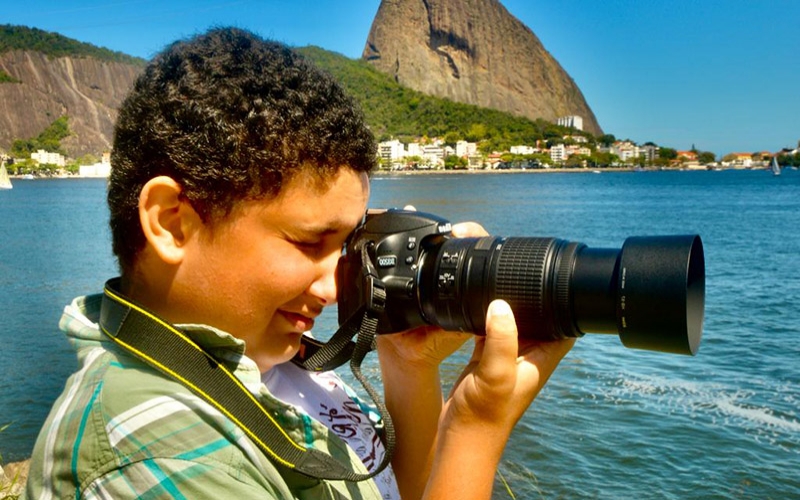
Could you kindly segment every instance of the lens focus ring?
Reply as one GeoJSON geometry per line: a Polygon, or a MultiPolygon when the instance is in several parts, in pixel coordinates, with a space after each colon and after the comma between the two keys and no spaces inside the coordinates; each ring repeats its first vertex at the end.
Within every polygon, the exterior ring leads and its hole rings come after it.
{"type": "Polygon", "coordinates": [[[520,336],[527,336],[536,329],[540,329],[544,323],[545,309],[543,296],[547,274],[547,264],[554,238],[508,238],[504,242],[499,254],[495,275],[495,297],[506,300],[511,306],[514,313],[520,336]]]}

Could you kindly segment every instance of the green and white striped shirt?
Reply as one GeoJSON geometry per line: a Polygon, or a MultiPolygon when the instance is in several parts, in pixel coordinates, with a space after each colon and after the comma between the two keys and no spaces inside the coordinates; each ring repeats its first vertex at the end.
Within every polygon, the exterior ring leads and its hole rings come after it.
{"type": "MultiPolygon", "coordinates": [[[[233,422],[178,383],[165,377],[119,349],[100,332],[97,324],[102,295],[76,298],[66,309],[60,323],[77,352],[80,369],[71,376],[42,428],[34,449],[25,498],[32,499],[68,498],[105,499],[141,498],[232,499],[381,499],[381,494],[372,480],[355,483],[313,480],[292,472],[280,472],[233,422]]],[[[355,453],[323,424],[309,417],[307,413],[272,396],[261,381],[261,375],[255,363],[244,355],[244,343],[226,333],[204,326],[181,325],[181,329],[228,367],[276,418],[291,437],[299,443],[322,450],[362,472],[364,468],[355,453]]]]}

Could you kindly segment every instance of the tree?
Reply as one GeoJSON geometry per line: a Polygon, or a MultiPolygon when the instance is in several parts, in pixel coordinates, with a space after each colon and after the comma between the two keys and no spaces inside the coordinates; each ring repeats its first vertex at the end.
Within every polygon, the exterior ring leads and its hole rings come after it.
{"type": "Polygon", "coordinates": [[[448,155],[444,160],[444,167],[446,170],[455,169],[463,169],[467,167],[468,163],[466,159],[459,157],[455,155],[448,155]]]}
{"type": "Polygon", "coordinates": [[[619,162],[619,158],[618,155],[612,153],[598,152],[594,152],[589,158],[589,164],[600,167],[607,167],[619,162]]]}
{"type": "Polygon", "coordinates": [[[672,148],[661,147],[658,152],[659,158],[666,160],[674,160],[678,158],[677,150],[672,148]]]}
{"type": "Polygon", "coordinates": [[[589,157],[583,155],[575,154],[567,158],[565,162],[565,167],[580,167],[585,168],[589,162],[589,157]]]}
{"type": "Polygon", "coordinates": [[[616,137],[612,134],[604,134],[597,138],[597,142],[607,147],[608,146],[612,145],[616,141],[616,137]]]}
{"type": "Polygon", "coordinates": [[[465,136],[465,139],[470,142],[477,142],[486,139],[488,135],[486,125],[479,123],[472,123],[469,128],[465,136]]]}
{"type": "Polygon", "coordinates": [[[450,131],[445,134],[444,139],[445,144],[452,146],[455,146],[460,139],[461,139],[461,135],[458,132],[454,131],[450,131]]]}
{"type": "Polygon", "coordinates": [[[699,152],[697,156],[700,164],[708,164],[716,162],[716,157],[714,153],[705,151],[703,152],[699,152]]]}
{"type": "Polygon", "coordinates": [[[646,166],[647,162],[647,157],[644,155],[639,155],[637,156],[629,159],[629,163],[638,167],[644,168],[646,166]]]}
{"type": "Polygon", "coordinates": [[[524,158],[529,162],[533,164],[546,165],[552,164],[552,160],[550,156],[544,153],[535,153],[531,155],[525,155],[524,158]]]}
{"type": "Polygon", "coordinates": [[[18,139],[13,142],[10,151],[11,156],[18,158],[30,158],[30,155],[36,151],[36,146],[32,139],[24,140],[18,139]]]}
{"type": "Polygon", "coordinates": [[[35,138],[27,139],[17,139],[12,143],[11,152],[12,156],[19,158],[29,158],[31,154],[41,149],[49,152],[65,154],[59,142],[71,134],[68,124],[68,115],[63,115],[53,122],[35,138]]]}

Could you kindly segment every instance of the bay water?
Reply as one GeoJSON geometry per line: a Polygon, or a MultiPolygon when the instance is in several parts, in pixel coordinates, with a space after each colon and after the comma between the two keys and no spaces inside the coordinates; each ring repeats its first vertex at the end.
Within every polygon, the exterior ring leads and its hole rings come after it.
{"type": "MultiPolygon", "coordinates": [[[[706,264],[706,302],[704,336],[697,356],[691,357],[625,349],[615,335],[589,335],[579,340],[516,428],[500,466],[494,498],[675,498],[800,498],[800,258],[800,172],[787,170],[778,178],[765,171],[636,172],[427,175],[377,175],[372,183],[371,207],[413,206],[455,221],[479,221],[491,234],[509,236],[547,236],[582,242],[591,247],[620,248],[627,236],[698,233],[704,241],[706,264]]],[[[29,457],[39,427],[77,362],[57,325],[63,306],[75,296],[100,291],[105,280],[117,273],[109,242],[104,179],[63,180],[14,181],[14,190],[0,192],[0,426],[10,424],[0,435],[0,452],[5,462],[29,457]]],[[[445,363],[446,377],[451,384],[469,355],[468,347],[445,363]]],[[[330,310],[317,323],[317,335],[336,329],[335,310],[330,310]]],[[[365,369],[379,383],[373,355],[365,369]]]]}

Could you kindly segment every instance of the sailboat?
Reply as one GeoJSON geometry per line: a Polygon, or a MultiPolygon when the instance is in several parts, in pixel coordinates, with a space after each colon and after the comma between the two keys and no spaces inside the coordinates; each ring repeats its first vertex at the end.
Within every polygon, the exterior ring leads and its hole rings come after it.
{"type": "Polygon", "coordinates": [[[8,174],[4,163],[0,163],[0,189],[12,189],[12,186],[10,178],[8,174]]]}
{"type": "Polygon", "coordinates": [[[771,164],[771,170],[773,174],[773,175],[778,176],[781,174],[781,169],[777,162],[776,158],[777,157],[773,156],[771,164]]]}

